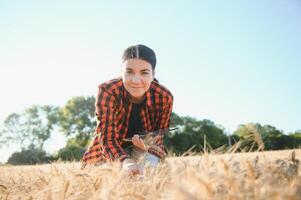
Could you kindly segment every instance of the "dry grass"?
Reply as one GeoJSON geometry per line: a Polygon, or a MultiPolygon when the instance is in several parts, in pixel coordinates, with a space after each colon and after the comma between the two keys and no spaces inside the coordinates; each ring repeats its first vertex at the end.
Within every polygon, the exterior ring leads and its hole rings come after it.
{"type": "Polygon", "coordinates": [[[295,158],[290,150],[282,151],[247,153],[235,153],[217,155],[205,153],[203,156],[194,156],[178,158],[174,157],[169,158],[156,169],[146,168],[144,176],[139,176],[131,177],[120,171],[120,166],[117,164],[110,166],[99,166],[95,167],[89,166],[81,171],[79,163],[55,163],[48,165],[22,166],[4,166],[0,167],[0,200],[9,199],[100,199],[222,199],[294,199],[296,200],[301,199],[301,176],[300,163],[297,158],[301,159],[301,149],[295,149],[295,158]]]}

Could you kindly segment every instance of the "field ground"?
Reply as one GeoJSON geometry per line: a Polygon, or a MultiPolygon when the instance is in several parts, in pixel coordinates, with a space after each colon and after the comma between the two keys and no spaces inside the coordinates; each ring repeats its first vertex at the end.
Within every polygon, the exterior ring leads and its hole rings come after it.
{"type": "Polygon", "coordinates": [[[212,154],[205,154],[201,156],[173,157],[168,158],[157,168],[152,168],[145,166],[144,176],[130,176],[125,172],[121,172],[118,163],[111,166],[89,166],[84,169],[80,169],[80,163],[73,162],[69,163],[64,163],[60,162],[42,165],[22,166],[0,166],[0,200],[10,199],[104,199],[197,199],[284,199],[301,200],[301,149],[293,150],[227,154],[214,155],[212,154]]]}

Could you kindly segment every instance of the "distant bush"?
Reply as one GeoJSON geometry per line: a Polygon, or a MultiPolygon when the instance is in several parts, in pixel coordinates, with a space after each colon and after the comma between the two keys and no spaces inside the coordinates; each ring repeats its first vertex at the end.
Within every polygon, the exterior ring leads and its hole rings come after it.
{"type": "Polygon", "coordinates": [[[47,163],[54,160],[52,156],[47,156],[46,152],[42,150],[36,149],[32,146],[31,146],[27,149],[25,149],[20,152],[16,152],[12,154],[9,158],[7,162],[8,164],[17,165],[29,165],[36,164],[47,163]]]}
{"type": "Polygon", "coordinates": [[[67,161],[77,161],[81,160],[86,149],[77,145],[73,144],[69,145],[67,145],[67,146],[59,150],[57,157],[62,160],[67,161]]]}

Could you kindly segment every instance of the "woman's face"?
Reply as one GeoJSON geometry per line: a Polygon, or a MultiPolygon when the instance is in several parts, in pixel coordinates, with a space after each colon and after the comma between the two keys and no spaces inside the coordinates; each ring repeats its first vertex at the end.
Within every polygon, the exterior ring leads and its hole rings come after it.
{"type": "Polygon", "coordinates": [[[131,96],[131,100],[135,103],[139,103],[140,102],[144,99],[144,95],[147,90],[149,89],[150,85],[154,78],[154,72],[153,72],[151,64],[143,60],[139,59],[128,59],[123,63],[122,68],[122,78],[125,89],[129,92],[131,96]]]}

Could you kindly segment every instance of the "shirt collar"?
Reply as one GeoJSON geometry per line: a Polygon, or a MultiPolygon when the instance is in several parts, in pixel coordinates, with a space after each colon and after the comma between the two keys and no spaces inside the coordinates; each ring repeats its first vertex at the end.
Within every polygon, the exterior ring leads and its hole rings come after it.
{"type": "Polygon", "coordinates": [[[149,108],[150,107],[152,106],[151,91],[150,91],[152,88],[153,82],[152,84],[151,82],[151,85],[149,89],[148,90],[145,95],[146,95],[146,104],[149,108]]]}

